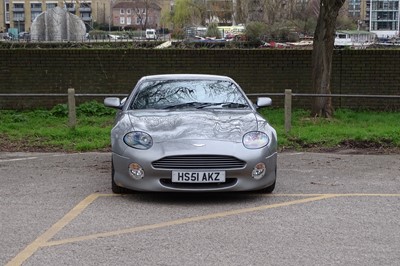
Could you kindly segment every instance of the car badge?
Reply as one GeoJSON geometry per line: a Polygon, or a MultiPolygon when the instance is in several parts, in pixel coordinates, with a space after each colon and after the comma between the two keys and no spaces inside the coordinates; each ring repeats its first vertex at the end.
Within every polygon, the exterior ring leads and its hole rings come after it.
{"type": "Polygon", "coordinates": [[[201,147],[205,146],[205,144],[191,144],[196,147],[201,147]]]}

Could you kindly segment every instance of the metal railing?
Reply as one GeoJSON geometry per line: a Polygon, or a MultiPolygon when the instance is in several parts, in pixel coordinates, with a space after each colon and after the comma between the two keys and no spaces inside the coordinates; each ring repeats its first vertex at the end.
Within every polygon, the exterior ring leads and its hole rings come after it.
{"type": "MultiPolygon", "coordinates": [[[[246,96],[253,97],[278,96],[284,97],[284,105],[285,121],[284,126],[286,135],[290,132],[292,125],[292,97],[326,97],[361,98],[379,98],[396,99],[400,99],[400,95],[374,95],[352,94],[322,94],[300,93],[292,93],[292,90],[286,89],[284,93],[250,93],[246,96]]],[[[82,93],[75,93],[75,89],[70,88],[67,93],[0,93],[0,97],[68,97],[69,127],[76,127],[76,114],[75,97],[127,97],[129,94],[120,94],[82,93]]]]}
{"type": "Polygon", "coordinates": [[[283,93],[262,93],[246,94],[251,97],[270,96],[285,96],[284,105],[285,120],[284,125],[286,135],[290,132],[292,125],[291,120],[292,122],[292,97],[329,97],[336,98],[334,97],[349,98],[379,98],[396,99],[400,99],[400,95],[374,95],[352,94],[321,94],[299,93],[292,93],[292,90],[288,89],[283,93]]]}

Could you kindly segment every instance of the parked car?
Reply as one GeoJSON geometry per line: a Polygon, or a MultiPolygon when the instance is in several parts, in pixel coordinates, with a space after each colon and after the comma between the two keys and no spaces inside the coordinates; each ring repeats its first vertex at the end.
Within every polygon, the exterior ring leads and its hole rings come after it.
{"type": "Polygon", "coordinates": [[[31,37],[29,32],[20,32],[18,35],[18,39],[20,40],[24,40],[29,41],[31,37]]]}
{"type": "Polygon", "coordinates": [[[13,39],[12,38],[12,37],[9,33],[5,32],[7,33],[0,33],[0,39],[9,40],[13,39]]]}
{"type": "Polygon", "coordinates": [[[149,40],[156,40],[157,38],[157,34],[155,29],[146,29],[145,34],[146,39],[149,40]]]}
{"type": "Polygon", "coordinates": [[[111,40],[115,40],[120,39],[119,36],[119,35],[108,34],[107,37],[111,40]]]}
{"type": "Polygon", "coordinates": [[[109,34],[107,35],[110,40],[119,40],[128,39],[128,36],[126,35],[115,35],[109,34]]]}
{"type": "Polygon", "coordinates": [[[105,106],[118,109],[114,127],[111,131],[112,161],[111,179],[113,193],[124,193],[132,190],[143,191],[188,192],[241,191],[260,190],[270,194],[275,187],[277,168],[277,135],[273,127],[257,112],[256,108],[270,105],[272,101],[266,97],[258,98],[257,103],[253,104],[234,80],[225,76],[207,75],[176,74],[147,76],[140,79],[128,97],[122,100],[114,96],[104,99],[105,106]]]}

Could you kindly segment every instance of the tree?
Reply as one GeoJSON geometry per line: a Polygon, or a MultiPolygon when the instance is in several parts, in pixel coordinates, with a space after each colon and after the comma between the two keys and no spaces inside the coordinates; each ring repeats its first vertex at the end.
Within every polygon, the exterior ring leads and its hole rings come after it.
{"type": "Polygon", "coordinates": [[[170,20],[174,25],[174,29],[182,29],[186,26],[195,25],[200,25],[204,22],[205,14],[205,6],[203,1],[199,0],[176,0],[175,3],[173,12],[171,14],[170,20]]]}
{"type": "Polygon", "coordinates": [[[248,15],[247,22],[263,22],[264,20],[264,0],[249,0],[248,3],[248,15]]]}
{"type": "MultiPolygon", "coordinates": [[[[314,35],[312,58],[312,89],[318,94],[331,94],[330,81],[331,77],[332,61],[335,33],[335,24],[340,10],[346,0],[320,0],[320,10],[314,35]]],[[[333,116],[332,97],[320,97],[316,97],[312,110],[312,115],[315,116],[324,117],[328,118],[333,116]]]]}
{"type": "MultiPolygon", "coordinates": [[[[319,12],[315,12],[314,9],[314,3],[320,0],[311,0],[307,2],[299,2],[295,7],[292,12],[292,16],[290,21],[291,25],[295,28],[296,31],[308,36],[308,35],[312,35],[315,31],[317,20],[317,19],[319,12]]],[[[318,2],[317,4],[317,8],[319,8],[318,2]]]]}
{"type": "Polygon", "coordinates": [[[244,4],[248,2],[245,0],[236,0],[234,8],[235,20],[236,23],[239,24],[243,24],[246,22],[247,18],[247,4],[244,4]]]}
{"type": "Polygon", "coordinates": [[[210,24],[213,21],[218,21],[218,23],[229,24],[233,23],[232,22],[233,14],[233,2],[231,1],[210,0],[209,0],[207,2],[207,4],[208,16],[210,20],[210,24]]]}
{"type": "Polygon", "coordinates": [[[207,29],[206,36],[209,37],[214,37],[218,39],[221,38],[221,34],[218,28],[218,24],[216,23],[210,23],[207,29]]]}

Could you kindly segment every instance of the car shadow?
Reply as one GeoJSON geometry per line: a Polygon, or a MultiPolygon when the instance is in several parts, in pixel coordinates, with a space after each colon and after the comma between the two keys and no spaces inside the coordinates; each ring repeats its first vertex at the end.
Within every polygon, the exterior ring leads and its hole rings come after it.
{"type": "Polygon", "coordinates": [[[176,193],[172,192],[163,193],[157,192],[158,193],[150,192],[134,192],[130,194],[123,194],[124,197],[136,202],[163,204],[169,204],[192,205],[196,204],[203,205],[211,204],[209,205],[222,205],[236,203],[245,203],[258,202],[262,198],[266,198],[264,194],[256,192],[197,192],[193,193],[183,192],[176,193]]]}

